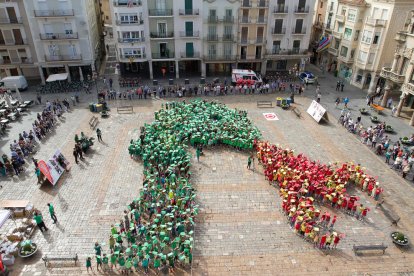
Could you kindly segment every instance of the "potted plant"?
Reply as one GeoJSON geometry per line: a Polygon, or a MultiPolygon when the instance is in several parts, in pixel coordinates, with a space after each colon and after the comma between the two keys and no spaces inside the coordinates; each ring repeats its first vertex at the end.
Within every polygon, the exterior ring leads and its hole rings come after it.
{"type": "Polygon", "coordinates": [[[394,129],[391,127],[393,126],[387,125],[385,127],[385,132],[394,132],[394,129]]]}
{"type": "Polygon", "coordinates": [[[412,143],[410,142],[408,137],[402,137],[404,138],[400,138],[402,144],[407,144],[408,145],[412,143]]]}
{"type": "Polygon", "coordinates": [[[18,252],[18,255],[23,258],[25,258],[29,257],[33,255],[37,252],[38,248],[37,244],[32,242],[31,240],[25,240],[20,243],[20,248],[18,252]]]}
{"type": "Polygon", "coordinates": [[[404,233],[398,232],[392,232],[391,235],[392,240],[395,244],[403,246],[407,246],[409,242],[408,237],[403,234],[404,233]]]}
{"type": "Polygon", "coordinates": [[[370,118],[373,123],[377,123],[380,122],[380,121],[377,116],[371,116],[370,118]]]}
{"type": "Polygon", "coordinates": [[[359,110],[362,115],[366,115],[369,114],[368,110],[365,108],[360,108],[359,110]]]}

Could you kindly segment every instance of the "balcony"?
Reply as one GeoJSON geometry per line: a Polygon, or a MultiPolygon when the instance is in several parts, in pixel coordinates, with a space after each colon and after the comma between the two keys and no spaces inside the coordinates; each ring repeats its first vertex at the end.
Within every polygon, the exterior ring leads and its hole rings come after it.
{"type": "Polygon", "coordinates": [[[78,33],[76,32],[74,33],[69,34],[63,33],[52,33],[40,34],[40,39],[43,40],[56,40],[73,39],[78,39],[78,33]]]}
{"type": "Polygon", "coordinates": [[[391,68],[385,67],[381,70],[380,76],[393,82],[397,84],[403,84],[405,80],[405,75],[400,75],[395,72],[392,71],[391,68]]]}
{"type": "Polygon", "coordinates": [[[241,38],[240,41],[241,46],[242,45],[246,45],[250,44],[248,39],[246,38],[241,38]]]}
{"type": "Polygon", "coordinates": [[[294,12],[297,14],[305,14],[309,13],[309,6],[295,6],[295,8],[294,12]]]}
{"type": "Polygon", "coordinates": [[[173,10],[171,9],[149,9],[149,16],[157,17],[172,16],[173,16],[173,10]]]}
{"type": "Polygon", "coordinates": [[[19,58],[21,59],[19,63],[24,64],[33,64],[33,62],[32,58],[24,57],[19,58]]]}
{"type": "Polygon", "coordinates": [[[232,16],[224,16],[222,21],[225,23],[233,23],[234,21],[234,17],[232,16]]]}
{"type": "Polygon", "coordinates": [[[59,10],[34,10],[34,13],[35,17],[61,17],[74,16],[74,10],[72,9],[63,9],[59,10]]]}
{"type": "Polygon", "coordinates": [[[142,1],[140,0],[115,0],[114,2],[113,0],[113,5],[118,7],[122,7],[122,6],[126,7],[130,7],[141,6],[142,5],[142,1]]]}
{"type": "Polygon", "coordinates": [[[122,59],[127,59],[131,61],[132,62],[136,59],[145,59],[147,54],[143,53],[139,55],[137,54],[121,54],[120,57],[122,59]]]}
{"type": "Polygon", "coordinates": [[[208,23],[213,24],[219,23],[218,22],[218,17],[216,16],[208,16],[208,23]]]}
{"type": "Polygon", "coordinates": [[[13,18],[0,18],[0,24],[22,24],[23,22],[21,17],[17,17],[13,18]]]}
{"type": "Polygon", "coordinates": [[[211,41],[215,42],[213,41],[218,41],[218,35],[216,34],[208,34],[206,38],[207,41],[211,41]]]}
{"type": "Polygon", "coordinates": [[[262,16],[258,16],[260,17],[257,17],[256,22],[258,24],[267,24],[267,18],[262,16]]]}
{"type": "Polygon", "coordinates": [[[200,53],[198,52],[181,52],[180,55],[181,58],[200,58],[200,53]]]}
{"type": "Polygon", "coordinates": [[[145,42],[145,38],[143,37],[139,38],[118,38],[118,42],[121,43],[138,43],[145,42]]]}
{"type": "Polygon", "coordinates": [[[265,41],[266,40],[262,37],[257,37],[256,40],[253,41],[253,43],[259,44],[263,44],[265,41]]]}
{"type": "Polygon", "coordinates": [[[241,6],[243,8],[251,8],[252,6],[252,5],[251,1],[247,0],[243,0],[241,6]]]}
{"type": "Polygon", "coordinates": [[[261,8],[265,8],[269,6],[269,3],[267,1],[263,0],[258,0],[257,3],[257,7],[261,8]]]}
{"type": "Polygon", "coordinates": [[[120,26],[131,25],[140,25],[144,24],[144,20],[142,19],[136,19],[138,20],[128,21],[116,20],[116,25],[120,26]]]}
{"type": "Polygon", "coordinates": [[[45,61],[49,62],[58,61],[77,61],[82,60],[82,55],[45,55],[45,61]]]}
{"type": "Polygon", "coordinates": [[[302,29],[298,29],[294,28],[292,30],[292,34],[297,35],[302,35],[306,34],[306,29],[304,26],[302,29]]]}
{"type": "Polygon", "coordinates": [[[179,9],[179,15],[184,16],[194,16],[199,15],[199,9],[179,9]]]}
{"type": "Polygon", "coordinates": [[[164,38],[174,38],[174,32],[150,32],[150,38],[154,39],[161,38],[161,39],[164,38]]]}
{"type": "Polygon", "coordinates": [[[366,20],[366,25],[369,25],[373,27],[385,27],[385,26],[387,22],[387,20],[378,19],[374,19],[370,17],[367,17],[366,20]]]}
{"type": "Polygon", "coordinates": [[[276,5],[273,11],[274,14],[287,14],[288,12],[288,7],[284,5],[276,5]]]}
{"type": "Polygon", "coordinates": [[[404,94],[409,94],[414,95],[414,84],[410,83],[406,83],[402,85],[401,90],[404,94]]]}
{"type": "Polygon", "coordinates": [[[338,39],[342,39],[343,34],[341,32],[333,31],[332,33],[335,38],[338,39]]]}
{"type": "Polygon", "coordinates": [[[27,40],[23,39],[16,40],[10,39],[6,39],[4,40],[0,40],[0,46],[7,46],[24,45],[28,45],[27,40]]]}
{"type": "Polygon", "coordinates": [[[239,21],[241,21],[239,22],[243,24],[250,23],[251,23],[251,18],[247,16],[242,16],[244,17],[240,17],[239,21]]]}
{"type": "Polygon", "coordinates": [[[286,33],[286,28],[284,27],[280,28],[272,28],[271,33],[274,35],[282,35],[286,33]]]}
{"type": "Polygon", "coordinates": [[[394,39],[398,42],[400,43],[404,43],[406,42],[407,34],[406,32],[400,32],[402,31],[398,32],[397,33],[394,39]]]}
{"type": "Polygon", "coordinates": [[[223,41],[234,41],[234,35],[232,34],[224,34],[222,38],[223,41]]]}
{"type": "Polygon", "coordinates": [[[239,60],[257,60],[262,59],[261,55],[240,55],[239,58],[239,60]]]}
{"type": "Polygon", "coordinates": [[[348,54],[346,56],[342,56],[341,54],[339,55],[338,55],[337,59],[349,65],[354,63],[354,58],[350,56],[352,55],[348,54]]]}
{"type": "Polygon", "coordinates": [[[170,59],[175,57],[174,52],[167,50],[166,53],[152,53],[152,59],[170,59]]]}
{"type": "Polygon", "coordinates": [[[344,22],[345,21],[345,17],[346,16],[342,15],[337,14],[336,16],[336,20],[339,22],[344,22]]]}
{"type": "Polygon", "coordinates": [[[315,27],[313,28],[322,29],[325,27],[324,23],[320,22],[316,22],[313,26],[315,27]]]}
{"type": "Polygon", "coordinates": [[[198,38],[199,36],[199,31],[181,31],[180,33],[180,37],[193,38],[198,38]]]}
{"type": "Polygon", "coordinates": [[[203,58],[204,60],[208,62],[209,61],[228,61],[232,62],[236,60],[236,56],[234,55],[216,55],[210,54],[212,55],[205,55],[203,58]]]}
{"type": "Polygon", "coordinates": [[[332,48],[328,48],[328,53],[329,53],[334,56],[338,56],[338,49],[332,48]]]}

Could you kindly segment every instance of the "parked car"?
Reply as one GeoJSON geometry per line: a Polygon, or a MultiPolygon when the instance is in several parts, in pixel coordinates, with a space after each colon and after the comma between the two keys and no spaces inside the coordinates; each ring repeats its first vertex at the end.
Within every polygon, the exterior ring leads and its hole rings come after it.
{"type": "Polygon", "coordinates": [[[0,88],[7,90],[15,91],[16,87],[20,90],[25,90],[28,88],[28,84],[24,76],[9,76],[11,77],[6,77],[0,80],[0,88]]]}
{"type": "Polygon", "coordinates": [[[306,84],[312,84],[316,82],[316,77],[310,72],[306,71],[304,72],[303,72],[299,74],[299,78],[306,84]]]}

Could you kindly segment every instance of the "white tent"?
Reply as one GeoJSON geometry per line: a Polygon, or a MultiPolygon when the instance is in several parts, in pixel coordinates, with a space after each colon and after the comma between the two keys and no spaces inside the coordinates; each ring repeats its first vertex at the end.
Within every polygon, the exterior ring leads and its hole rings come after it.
{"type": "Polygon", "coordinates": [[[46,81],[46,82],[50,82],[59,81],[67,80],[68,76],[68,73],[62,73],[58,74],[53,74],[48,77],[46,81]]]}

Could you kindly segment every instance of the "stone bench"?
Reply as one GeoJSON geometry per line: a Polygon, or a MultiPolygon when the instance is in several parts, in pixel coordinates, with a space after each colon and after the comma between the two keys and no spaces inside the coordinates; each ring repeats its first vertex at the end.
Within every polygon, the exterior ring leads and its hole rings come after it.
{"type": "Polygon", "coordinates": [[[360,251],[380,250],[384,251],[383,252],[384,255],[387,248],[388,247],[383,244],[377,244],[375,245],[355,245],[353,246],[353,250],[355,253],[356,254],[360,251]]]}
{"type": "Polygon", "coordinates": [[[295,115],[299,118],[301,118],[301,112],[298,108],[294,107],[290,110],[295,113],[295,115]]]}
{"type": "Polygon", "coordinates": [[[46,255],[41,259],[45,262],[45,267],[52,261],[74,261],[76,266],[78,259],[79,261],[77,253],[76,255],[72,257],[49,257],[46,255]]]}
{"type": "Polygon", "coordinates": [[[98,123],[98,118],[94,116],[91,116],[93,117],[89,120],[89,124],[92,130],[93,128],[93,131],[96,127],[98,123]]]}
{"type": "Polygon", "coordinates": [[[127,114],[132,114],[134,113],[133,106],[120,106],[122,107],[117,107],[117,113],[120,114],[120,113],[127,114]]]}
{"type": "Polygon", "coordinates": [[[257,107],[273,107],[272,101],[257,101],[257,107]]]}

